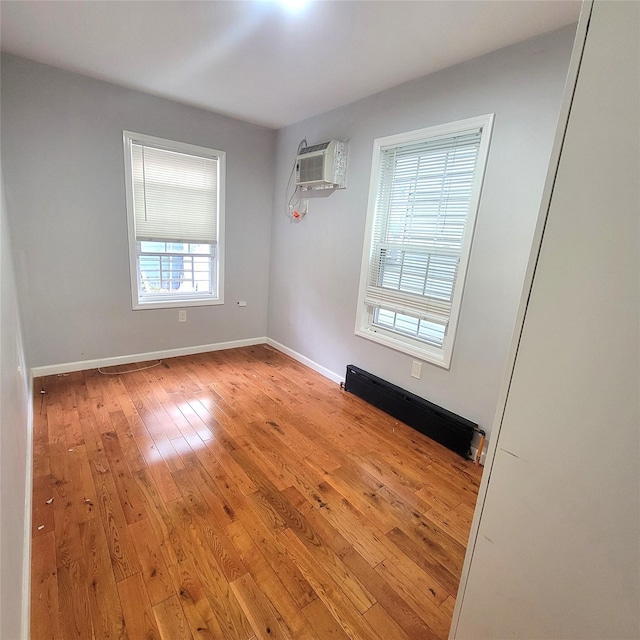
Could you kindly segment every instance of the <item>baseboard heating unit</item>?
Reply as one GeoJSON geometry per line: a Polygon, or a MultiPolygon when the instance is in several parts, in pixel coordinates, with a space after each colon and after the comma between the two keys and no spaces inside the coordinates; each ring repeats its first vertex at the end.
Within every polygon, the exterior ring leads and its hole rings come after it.
{"type": "Polygon", "coordinates": [[[350,392],[462,456],[468,458],[471,453],[470,445],[474,432],[478,430],[478,425],[470,421],[369,373],[353,365],[347,365],[344,389],[350,392]]]}

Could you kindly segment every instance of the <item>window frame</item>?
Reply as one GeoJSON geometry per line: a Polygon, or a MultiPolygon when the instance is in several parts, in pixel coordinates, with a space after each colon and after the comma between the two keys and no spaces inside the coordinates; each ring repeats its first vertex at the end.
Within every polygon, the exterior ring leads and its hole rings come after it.
{"type": "Polygon", "coordinates": [[[224,249],[226,162],[226,152],[223,151],[124,130],[123,135],[125,187],[128,239],[130,282],[131,289],[132,309],[137,310],[220,305],[224,304],[224,249]],[[151,297],[146,300],[142,299],[139,284],[140,280],[138,270],[138,249],[140,242],[136,238],[133,181],[132,148],[134,143],[163,150],[195,156],[216,159],[218,168],[217,199],[217,242],[212,245],[212,272],[216,283],[215,294],[203,294],[199,292],[178,294],[172,293],[156,297],[151,297]]]}
{"type": "Polygon", "coordinates": [[[366,222],[362,255],[355,334],[359,336],[446,369],[450,368],[470,256],[472,243],[484,180],[493,124],[494,113],[449,123],[374,139],[366,222]],[[451,309],[442,347],[435,345],[374,325],[373,320],[376,308],[368,306],[365,301],[370,270],[373,259],[375,219],[382,166],[382,153],[384,149],[463,134],[481,128],[481,134],[474,174],[472,192],[460,252],[459,263],[452,294],[451,309]]]}

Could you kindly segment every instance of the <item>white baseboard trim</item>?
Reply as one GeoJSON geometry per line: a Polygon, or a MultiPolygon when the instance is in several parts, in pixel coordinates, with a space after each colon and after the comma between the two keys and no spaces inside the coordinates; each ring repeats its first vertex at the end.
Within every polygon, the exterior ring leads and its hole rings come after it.
{"type": "Polygon", "coordinates": [[[107,367],[138,362],[182,356],[221,350],[230,349],[267,343],[267,337],[256,337],[247,339],[225,342],[172,349],[105,358],[36,367],[31,368],[31,374],[33,378],[98,368],[99,367],[107,367]]]}
{"type": "Polygon", "coordinates": [[[22,638],[30,638],[31,569],[31,548],[33,485],[33,376],[28,374],[27,379],[28,388],[26,393],[27,399],[27,426],[26,450],[24,524],[24,528],[21,605],[21,628],[22,638]]]}
{"type": "Polygon", "coordinates": [[[266,338],[266,344],[289,356],[297,361],[336,383],[344,382],[344,377],[337,374],[319,364],[303,355],[270,338],[266,338]]]}

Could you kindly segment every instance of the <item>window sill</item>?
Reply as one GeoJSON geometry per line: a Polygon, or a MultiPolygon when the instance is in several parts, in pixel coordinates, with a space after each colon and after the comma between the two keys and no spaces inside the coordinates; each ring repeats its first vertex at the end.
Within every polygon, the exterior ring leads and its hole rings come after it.
{"type": "Polygon", "coordinates": [[[138,301],[133,303],[133,310],[164,309],[193,307],[198,306],[213,306],[225,304],[223,298],[191,299],[187,298],[183,299],[174,299],[168,300],[151,300],[147,302],[138,301]]]}
{"type": "Polygon", "coordinates": [[[356,335],[419,359],[436,365],[448,370],[450,367],[450,355],[443,349],[415,343],[411,343],[400,338],[396,338],[382,332],[368,328],[362,328],[355,331],[356,335]]]}

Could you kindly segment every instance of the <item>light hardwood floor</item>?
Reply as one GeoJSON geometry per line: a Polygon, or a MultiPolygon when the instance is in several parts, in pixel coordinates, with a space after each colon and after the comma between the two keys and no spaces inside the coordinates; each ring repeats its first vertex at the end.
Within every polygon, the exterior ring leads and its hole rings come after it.
{"type": "Polygon", "coordinates": [[[122,375],[103,375],[95,370],[35,379],[31,626],[32,640],[51,638],[119,638],[139,639],[223,638],[231,640],[281,638],[385,640],[447,638],[480,476],[480,469],[343,390],[339,386],[265,345],[166,360],[158,367],[122,375]]]}

